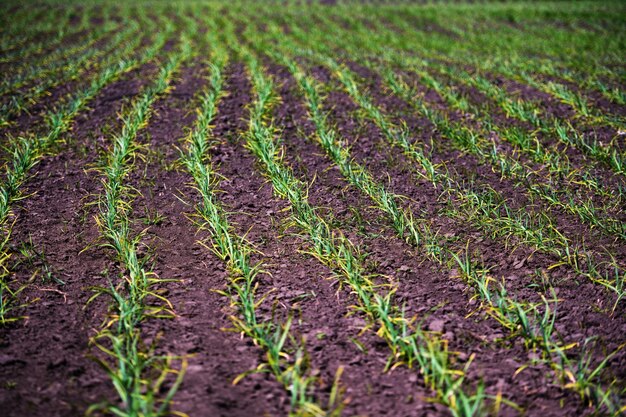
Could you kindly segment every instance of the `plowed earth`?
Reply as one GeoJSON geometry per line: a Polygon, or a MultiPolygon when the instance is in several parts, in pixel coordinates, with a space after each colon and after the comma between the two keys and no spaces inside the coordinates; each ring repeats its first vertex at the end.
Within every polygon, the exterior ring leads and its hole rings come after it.
{"type": "MultiPolygon", "coordinates": [[[[0,327],[0,414],[7,417],[81,416],[90,405],[115,397],[110,381],[91,357],[100,355],[89,341],[106,316],[107,306],[101,297],[89,302],[95,286],[105,286],[121,267],[102,245],[94,218],[102,185],[97,171],[110,136],[121,125],[118,115],[155,75],[156,68],[148,63],[104,88],[85,111],[73,122],[72,133],[38,164],[15,211],[12,245],[12,269],[18,282],[31,282],[23,294],[25,320],[0,327]]],[[[197,58],[180,70],[170,91],[158,99],[148,126],[139,134],[138,142],[145,145],[144,158],[137,160],[128,182],[138,192],[133,202],[134,229],[145,230],[142,252],[151,254],[156,274],[171,280],[160,287],[177,312],[175,319],[150,321],[143,328],[148,341],[158,340],[158,352],[189,355],[187,373],[171,407],[192,416],[226,416],[287,415],[290,401],[284,389],[267,373],[249,375],[233,386],[233,379],[264,361],[262,350],[232,331],[230,301],[218,292],[228,288],[224,263],[208,249],[207,235],[197,232],[193,206],[199,197],[178,160],[181,140],[194,124],[200,91],[207,86],[208,63],[197,58]]],[[[387,345],[371,331],[362,332],[365,322],[349,308],[356,302],[353,294],[340,287],[330,271],[309,254],[307,242],[290,223],[286,203],[274,195],[254,156],[244,145],[253,88],[242,63],[231,62],[225,72],[225,94],[219,103],[210,158],[220,175],[221,200],[238,235],[245,236],[258,250],[253,259],[265,263],[258,291],[269,296],[258,312],[261,320],[298,314],[292,331],[305,338],[311,365],[319,377],[322,399],[328,398],[337,368],[344,367],[341,383],[346,415],[431,416],[448,415],[445,407],[427,400],[432,395],[417,372],[402,366],[383,373],[389,353],[387,345]]],[[[298,178],[311,184],[308,197],[325,219],[364,251],[368,271],[389,278],[398,286],[395,301],[422,322],[425,329],[442,334],[462,362],[474,355],[467,373],[469,386],[483,381],[490,396],[502,394],[532,416],[583,416],[591,411],[575,394],[556,383],[547,364],[535,363],[520,338],[509,338],[497,321],[485,314],[454,268],[445,269],[396,236],[388,221],[359,190],[351,187],[314,139],[316,133],[297,85],[287,69],[264,57],[265,68],[274,80],[281,100],[272,111],[287,162],[298,178]]],[[[408,197],[400,203],[411,211],[431,217],[442,238],[480,252],[492,275],[504,279],[511,294],[520,300],[540,301],[536,288],[541,285],[538,273],[559,260],[526,246],[503,251],[503,242],[486,235],[476,227],[441,214],[456,201],[448,201],[440,189],[416,175],[414,164],[388,144],[378,128],[359,116],[358,107],[327,69],[311,65],[312,76],[329,87],[323,106],[340,135],[348,141],[352,155],[393,192],[408,197]]],[[[429,121],[416,115],[410,105],[386,91],[379,76],[354,62],[343,62],[362,78],[377,105],[397,123],[406,122],[413,141],[425,144],[436,163],[446,162],[452,177],[469,177],[502,193],[513,206],[535,212],[547,209],[539,203],[530,204],[520,187],[442,137],[429,121]]],[[[608,293],[562,266],[549,270],[558,297],[557,330],[570,343],[594,336],[593,363],[626,342],[626,312],[622,302],[611,315],[607,311],[613,300],[608,293]]],[[[560,229],[573,240],[580,239],[590,248],[608,248],[622,260],[626,259],[624,243],[584,226],[574,216],[557,209],[552,212],[560,229]]],[[[534,89],[507,81],[505,88],[536,102],[546,114],[569,118],[573,109],[534,89]]],[[[74,84],[57,88],[7,131],[16,135],[39,121],[40,113],[74,88],[74,84]]],[[[525,126],[497,111],[495,103],[466,87],[468,100],[492,110],[496,124],[525,126]]],[[[443,110],[451,120],[462,121],[466,116],[448,108],[438,94],[421,86],[427,105],[443,110]]],[[[609,361],[607,379],[626,380],[626,353],[621,351],[609,361]]],[[[595,166],[595,173],[613,184],[625,184],[603,166],[595,166]]],[[[597,106],[625,116],[626,110],[599,97],[597,106]]],[[[586,158],[572,150],[571,162],[582,165],[586,158]]],[[[516,409],[503,405],[500,415],[518,415],[516,409]]],[[[409,82],[419,83],[414,74],[406,73],[409,82]]]]}

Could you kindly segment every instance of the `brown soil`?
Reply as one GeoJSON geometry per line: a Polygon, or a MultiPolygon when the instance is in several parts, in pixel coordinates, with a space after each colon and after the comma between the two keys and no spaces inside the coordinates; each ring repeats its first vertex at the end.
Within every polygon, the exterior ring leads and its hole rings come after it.
{"type": "MultiPolygon", "coordinates": [[[[460,281],[450,287],[450,280],[458,280],[453,270],[448,274],[437,272],[440,268],[428,261],[394,237],[385,221],[380,219],[380,214],[368,208],[368,204],[356,191],[346,189],[347,185],[337,170],[320,156],[323,152],[312,143],[300,140],[295,141],[291,135],[286,135],[287,157],[300,172],[305,173],[309,180],[315,175],[316,181],[310,191],[310,201],[317,206],[329,208],[337,217],[337,222],[353,241],[361,244],[368,255],[368,262],[376,272],[395,277],[399,286],[397,302],[407,306],[407,314],[414,315],[428,323],[443,323],[446,338],[450,341],[452,348],[463,353],[461,358],[466,358],[473,352],[480,354],[469,375],[475,383],[479,377],[486,383],[489,393],[514,392],[506,386],[528,385],[523,398],[513,395],[511,399],[526,408],[531,415],[539,414],[560,415],[563,411],[557,402],[567,396],[571,405],[575,403],[573,396],[555,387],[546,390],[549,385],[543,378],[547,371],[541,367],[534,368],[511,379],[517,365],[525,361],[528,353],[519,342],[489,344],[505,337],[498,325],[489,321],[460,321],[477,307],[467,303],[469,291],[460,281]],[[355,225],[354,212],[359,212],[363,219],[355,225]],[[444,306],[434,311],[430,311],[435,305],[444,306]]],[[[328,107],[332,107],[331,114],[341,117],[338,127],[345,137],[359,138],[352,145],[353,152],[365,145],[364,153],[356,158],[373,155],[366,149],[379,148],[373,143],[379,135],[372,130],[364,134],[357,133],[350,125],[354,119],[344,113],[353,106],[340,94],[331,94],[328,107]]],[[[283,113],[290,116],[286,119],[280,119],[288,132],[291,126],[298,126],[307,131],[302,107],[298,105],[288,87],[284,87],[283,101],[290,110],[283,113]]],[[[400,183],[411,174],[406,171],[391,170],[385,165],[381,154],[379,161],[371,161],[373,170],[383,179],[389,174],[400,183]]],[[[407,196],[432,202],[436,199],[436,193],[425,190],[430,185],[422,184],[420,191],[414,190],[407,196]]],[[[279,70],[274,70],[285,83],[293,85],[289,76],[279,70]]],[[[390,159],[397,162],[402,161],[402,156],[395,155],[390,159]]],[[[503,259],[508,264],[513,263],[513,259],[503,259]]],[[[447,234],[452,231],[446,228],[441,234],[447,234]]],[[[583,406],[579,405],[578,412],[582,412],[583,406]]]]}
{"type": "Polygon", "coordinates": [[[18,256],[16,260],[22,263],[15,268],[17,281],[25,282],[35,270],[49,269],[54,277],[64,283],[44,279],[43,272],[37,274],[25,297],[33,301],[25,310],[29,320],[0,329],[2,352],[0,407],[12,416],[74,415],[83,413],[86,407],[114,394],[102,370],[90,358],[89,338],[104,319],[105,307],[102,299],[85,309],[86,302],[92,294],[89,288],[95,285],[106,285],[106,271],[114,269],[114,265],[99,247],[94,246],[99,232],[93,223],[94,207],[85,205],[92,201],[100,186],[99,180],[84,170],[94,163],[97,156],[95,149],[103,144],[116,121],[116,112],[120,110],[122,104],[139,92],[147,68],[141,72],[133,71],[122,79],[106,87],[92,105],[92,111],[77,118],[74,127],[75,133],[70,139],[73,146],[54,157],[44,159],[29,184],[29,192],[37,192],[24,202],[18,210],[13,239],[16,249],[31,242],[38,253],[31,266],[18,256]]]}
{"type": "MultiPolygon", "coordinates": [[[[402,168],[411,165],[397,152],[388,148],[377,129],[369,124],[359,127],[354,123],[355,118],[349,114],[357,109],[349,98],[342,93],[331,93],[329,97],[331,114],[339,116],[338,126],[346,138],[357,138],[351,142],[352,155],[359,161],[365,162],[381,181],[385,182],[391,178],[390,189],[408,197],[413,201],[423,203],[414,206],[414,212],[419,213],[421,209],[434,214],[442,207],[433,207],[432,203],[437,200],[438,193],[426,181],[416,181],[422,185],[418,188],[412,185],[410,169],[402,168]],[[372,154],[371,149],[378,150],[372,154]]],[[[623,340],[621,333],[625,326],[620,312],[610,319],[611,326],[607,326],[606,316],[595,311],[593,305],[581,310],[581,305],[588,305],[587,301],[596,298],[598,289],[591,284],[571,280],[571,273],[563,269],[550,271],[552,276],[558,283],[557,288],[561,304],[557,328],[562,335],[573,335],[572,340],[581,335],[595,335],[601,338],[596,351],[596,360],[602,360],[603,345],[616,349],[623,340]]],[[[437,224],[441,234],[445,236],[455,236],[463,243],[469,238],[473,241],[470,247],[480,249],[485,265],[492,267],[493,276],[505,277],[510,291],[522,298],[536,298],[537,294],[531,289],[533,272],[555,262],[548,257],[534,254],[532,250],[519,248],[509,253],[501,253],[501,243],[485,237],[482,233],[468,229],[466,225],[444,222],[437,224]]],[[[455,157],[455,166],[476,166],[467,155],[460,154],[455,157]]],[[[615,360],[615,369],[618,373],[618,377],[624,378],[619,369],[623,369],[624,355],[620,354],[615,360]]],[[[406,294],[422,294],[428,290],[410,288],[406,294]]],[[[322,71],[316,73],[323,82],[329,82],[329,76],[322,71]]],[[[388,260],[391,252],[388,248],[382,252],[381,260],[388,260]]],[[[376,104],[384,108],[394,106],[377,100],[376,104]]],[[[458,321],[444,319],[447,324],[458,325],[458,321]]],[[[490,332],[503,336],[496,326],[490,332]]],[[[460,300],[452,304],[460,306],[468,303],[460,300]]],[[[473,334],[487,335],[491,334],[482,330],[473,334]]],[[[456,289],[463,292],[465,287],[459,283],[456,289]]],[[[599,305],[610,305],[610,297],[599,305]]],[[[416,269],[407,269],[424,271],[423,263],[416,269]]],[[[426,305],[436,304],[431,298],[426,305]]],[[[432,284],[426,288],[437,288],[437,284],[432,284]]],[[[298,151],[299,155],[313,153],[298,151]]],[[[452,270],[450,276],[445,278],[455,278],[452,270]]],[[[523,348],[517,353],[523,357],[523,348]]],[[[400,263],[396,265],[404,265],[406,270],[407,263],[400,263]]],[[[533,381],[534,376],[528,375],[529,379],[533,381]]],[[[420,283],[424,279],[420,273],[420,283]]],[[[489,355],[481,351],[481,356],[489,355]]],[[[494,351],[494,358],[499,354],[494,351]]],[[[384,100],[381,95],[377,99],[384,100]]],[[[498,183],[493,183],[495,189],[498,183]]]]}
{"type": "MultiPolygon", "coordinates": [[[[149,64],[128,73],[104,89],[76,119],[70,134],[39,163],[16,210],[11,249],[12,285],[29,284],[21,297],[27,319],[0,328],[0,408],[2,416],[74,416],[84,414],[89,405],[118,398],[109,379],[92,358],[104,356],[90,341],[107,316],[109,300],[102,296],[89,303],[94,288],[119,278],[121,266],[101,240],[96,222],[97,197],[102,190],[101,175],[96,169],[121,124],[119,115],[155,77],[156,65],[149,64]]],[[[184,381],[173,400],[172,409],[194,416],[288,416],[290,395],[269,373],[252,374],[233,386],[234,379],[265,361],[263,350],[232,329],[230,300],[219,291],[228,291],[228,273],[223,262],[208,248],[212,244],[194,221],[194,205],[200,199],[190,177],[178,161],[184,137],[194,125],[200,92],[207,87],[209,45],[191,62],[184,63],[169,92],[157,100],[148,125],[139,134],[140,154],[126,182],[138,192],[132,202],[133,231],[145,230],[140,251],[163,282],[158,289],[172,304],[176,314],[172,319],[148,319],[140,328],[145,339],[156,343],[158,353],[184,356],[189,363],[184,381]]],[[[343,367],[341,382],[346,415],[381,416],[447,416],[449,411],[435,402],[418,369],[402,366],[384,372],[390,349],[374,330],[362,331],[367,323],[353,307],[358,300],[310,251],[310,243],[290,222],[289,204],[275,195],[258,161],[244,145],[253,91],[244,65],[233,61],[225,71],[225,91],[214,124],[210,159],[221,177],[219,197],[237,234],[246,237],[258,251],[252,259],[264,264],[256,294],[268,296],[258,307],[258,318],[264,321],[293,319],[291,334],[305,341],[311,374],[319,377],[315,389],[322,404],[329,398],[336,372],[343,367]]],[[[301,181],[311,184],[308,200],[337,233],[342,233],[360,249],[366,269],[380,283],[391,282],[397,289],[393,300],[425,330],[439,334],[449,344],[453,367],[459,369],[471,359],[464,387],[469,392],[482,382],[490,396],[503,395],[533,417],[590,416],[592,411],[573,391],[562,388],[547,364],[536,363],[520,337],[510,334],[482,308],[472,289],[460,279],[457,267],[432,261],[421,246],[415,247],[396,236],[390,222],[365,195],[350,185],[315,140],[315,131],[297,85],[287,69],[261,57],[280,97],[272,111],[285,163],[301,181]]],[[[357,106],[327,70],[300,59],[307,71],[328,87],[323,104],[329,122],[348,143],[353,157],[390,191],[405,196],[398,203],[437,230],[442,241],[460,253],[466,249],[508,287],[511,297],[537,303],[546,292],[540,275],[548,276],[559,298],[555,330],[567,344],[592,338],[592,365],[626,342],[626,307],[623,301],[611,315],[612,295],[563,266],[548,268],[559,260],[511,240],[506,245],[478,225],[446,214],[459,203],[442,197],[444,191],[418,176],[415,164],[390,145],[375,125],[363,119],[357,106]]],[[[525,208],[531,213],[548,212],[544,204],[531,201],[522,187],[502,178],[488,165],[454,146],[407,104],[384,89],[381,78],[356,63],[343,62],[359,75],[376,105],[395,123],[406,122],[412,137],[430,152],[435,163],[446,163],[452,177],[499,191],[513,208],[525,208]]],[[[594,250],[609,249],[618,259],[626,259],[626,247],[556,209],[550,212],[564,234],[594,250]]],[[[56,87],[27,114],[20,114],[4,135],[40,131],[42,115],[79,86],[79,81],[56,87]]],[[[537,101],[547,114],[571,118],[571,109],[526,86],[499,79],[495,80],[515,96],[537,101]]],[[[506,117],[494,104],[474,90],[458,87],[469,99],[492,111],[496,123],[531,128],[506,117]]],[[[435,92],[420,87],[425,101],[458,122],[477,124],[471,116],[451,110],[435,92]]],[[[626,353],[624,349],[610,360],[605,379],[623,389],[626,376],[626,353]]],[[[416,28],[452,38],[457,35],[431,21],[411,19],[416,28]]],[[[568,153],[574,166],[588,167],[590,161],[574,150],[568,153]]],[[[601,166],[592,171],[611,184],[623,184],[601,166]]],[[[500,416],[520,415],[515,409],[503,404],[500,416]]],[[[502,151],[513,154],[513,148],[502,143],[502,151]]],[[[175,41],[169,41],[164,50],[175,48],[175,41]]],[[[581,353],[578,347],[571,350],[571,358],[581,353]]],[[[417,84],[414,74],[403,74],[417,84]]]]}

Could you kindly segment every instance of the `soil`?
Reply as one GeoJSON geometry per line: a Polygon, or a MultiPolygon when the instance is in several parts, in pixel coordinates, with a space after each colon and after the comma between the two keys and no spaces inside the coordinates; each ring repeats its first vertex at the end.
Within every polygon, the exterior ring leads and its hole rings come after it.
{"type": "Polygon", "coordinates": [[[85,308],[86,302],[92,294],[91,286],[106,285],[106,271],[114,268],[113,263],[97,245],[98,231],[93,222],[94,208],[87,205],[99,190],[100,182],[85,170],[96,162],[97,154],[93,150],[104,143],[122,105],[139,92],[143,78],[153,71],[146,67],[138,71],[134,71],[104,89],[92,104],[90,112],[81,115],[75,122],[70,148],[42,161],[29,184],[28,192],[35,193],[21,204],[17,212],[13,238],[16,260],[15,273],[17,282],[26,282],[35,271],[39,270],[33,285],[29,286],[24,299],[31,301],[25,310],[28,320],[0,329],[3,362],[0,368],[0,407],[12,416],[76,415],[84,413],[87,406],[114,395],[104,373],[88,356],[91,352],[88,341],[103,320],[106,307],[101,299],[85,308]],[[19,257],[18,249],[31,242],[37,253],[31,265],[19,257]],[[51,271],[53,279],[44,279],[43,268],[51,271]]]}
{"type": "MultiPolygon", "coordinates": [[[[83,416],[91,405],[118,399],[113,386],[94,358],[107,359],[91,340],[107,318],[110,302],[104,295],[91,300],[95,288],[119,279],[123,269],[110,248],[103,245],[96,220],[102,173],[97,170],[121,125],[121,115],[156,76],[157,65],[150,63],[127,73],[104,89],[74,121],[71,132],[37,164],[12,217],[15,221],[10,243],[12,288],[27,285],[20,297],[26,319],[0,327],[0,408],[3,416],[83,416]]],[[[208,234],[198,227],[193,209],[200,197],[179,159],[185,137],[194,126],[201,92],[208,87],[210,46],[206,45],[178,71],[170,89],[155,101],[149,122],[137,135],[138,155],[125,181],[136,191],[131,205],[132,231],[142,234],[139,254],[150,260],[145,265],[163,279],[157,290],[173,304],[174,317],[147,320],[140,326],[143,339],[155,345],[157,353],[186,359],[186,374],[170,409],[193,416],[288,416],[290,411],[290,395],[270,373],[252,373],[234,385],[235,379],[265,362],[264,350],[233,329],[232,316],[238,314],[227,297],[229,276],[224,263],[212,252],[208,234]]],[[[246,67],[234,58],[224,71],[225,84],[212,131],[210,161],[219,174],[219,199],[237,236],[244,236],[257,250],[251,261],[264,265],[256,287],[258,320],[282,322],[292,318],[291,334],[307,346],[306,370],[316,378],[315,394],[322,405],[329,400],[335,376],[342,371],[339,386],[346,416],[449,416],[448,410],[436,403],[417,366],[384,370],[391,351],[355,308],[358,300],[331,270],[311,254],[311,244],[292,223],[288,203],[275,194],[259,162],[245,145],[253,93],[246,67]]],[[[590,416],[594,412],[574,391],[563,388],[550,368],[525,347],[522,338],[505,330],[482,306],[473,289],[461,280],[457,266],[433,261],[421,245],[415,246],[397,236],[389,220],[365,195],[349,184],[316,141],[316,132],[297,84],[286,68],[261,55],[266,73],[273,79],[279,100],[272,104],[272,121],[284,153],[281,161],[309,188],[308,201],[337,234],[341,233],[355,245],[372,280],[396,287],[393,299],[422,328],[446,341],[455,370],[469,363],[463,387],[469,393],[482,384],[492,399],[500,395],[518,405],[528,417],[590,416]]],[[[582,353],[585,339],[592,366],[626,343],[626,307],[623,301],[611,312],[614,298],[607,290],[575,274],[569,266],[555,266],[560,259],[513,240],[502,242],[475,222],[449,215],[460,203],[418,175],[415,164],[388,143],[376,125],[366,119],[329,70],[302,59],[297,60],[324,87],[322,104],[331,125],[348,146],[355,162],[367,168],[376,180],[398,196],[400,206],[439,232],[440,241],[459,253],[469,252],[497,281],[505,284],[511,298],[541,304],[548,279],[559,301],[554,328],[565,344],[579,343],[569,351],[571,359],[582,353]]],[[[608,249],[621,263],[626,257],[626,245],[595,230],[566,213],[530,199],[523,187],[500,177],[490,166],[452,144],[408,104],[386,90],[380,76],[355,62],[344,60],[379,108],[396,124],[406,123],[412,141],[425,147],[435,163],[446,163],[451,177],[500,192],[512,208],[538,213],[549,212],[566,237],[596,253],[608,249]]],[[[27,113],[20,114],[3,136],[40,132],[43,114],[82,85],[78,80],[55,87],[27,113]]],[[[571,119],[573,110],[546,94],[516,82],[488,75],[513,96],[535,101],[545,114],[571,119]]],[[[437,93],[420,85],[416,75],[405,71],[402,76],[419,90],[425,102],[454,121],[479,126],[475,117],[450,109],[437,93]]],[[[484,107],[498,124],[533,129],[505,116],[498,106],[470,87],[456,86],[469,100],[484,107]]],[[[585,167],[611,185],[622,186],[625,181],[575,150],[567,150],[572,166],[585,167]]],[[[626,349],[621,350],[610,359],[602,381],[623,389],[626,376],[626,349]]],[[[454,39],[459,35],[429,20],[415,17],[410,22],[418,29],[454,39]]],[[[498,142],[498,149],[535,167],[509,144],[498,142]]],[[[503,403],[499,416],[519,416],[515,408],[503,403]]],[[[597,99],[603,109],[622,114],[623,109],[597,99]]],[[[339,24],[348,28],[350,20],[337,17],[339,24]]],[[[170,40],[164,50],[174,49],[177,42],[170,40]]],[[[548,146],[554,138],[540,137],[548,146]]],[[[598,204],[609,202],[595,195],[598,204]]],[[[619,208],[612,215],[625,217],[619,208]]]]}
{"type": "MultiPolygon", "coordinates": [[[[346,415],[421,415],[428,410],[437,410],[435,406],[424,404],[414,404],[412,398],[424,398],[429,394],[412,383],[417,377],[412,371],[399,369],[386,375],[380,372],[388,356],[387,347],[371,335],[358,337],[363,323],[359,318],[346,317],[351,300],[336,290],[331,272],[321,264],[301,251],[307,250],[307,242],[295,235],[297,230],[287,229],[282,233],[288,220],[285,202],[273,197],[271,185],[265,182],[261,175],[246,177],[245,173],[260,170],[251,154],[243,149],[243,139],[234,131],[220,132],[218,123],[217,133],[231,139],[217,145],[213,162],[220,167],[220,173],[226,177],[220,187],[225,193],[224,201],[232,216],[238,233],[245,233],[248,238],[263,255],[257,258],[264,263],[267,274],[258,292],[263,293],[271,289],[276,292],[261,309],[262,317],[270,317],[272,313],[268,307],[279,306],[279,315],[296,314],[299,322],[291,328],[295,333],[305,337],[313,371],[320,376],[323,385],[320,389],[328,395],[338,367],[343,365],[344,371],[341,383],[346,389],[344,396],[347,403],[346,415]],[[359,339],[361,349],[353,341],[359,339]]],[[[276,110],[277,119],[285,129],[283,139],[289,142],[298,140],[297,121],[289,122],[295,114],[288,104],[281,104],[276,110]]],[[[242,66],[232,67],[232,81],[237,83],[237,100],[243,100],[240,106],[250,99],[240,92],[250,90],[242,66]]],[[[240,119],[237,130],[246,129],[246,121],[240,119]]]]}
{"type": "MultiPolygon", "coordinates": [[[[550,385],[541,379],[546,370],[536,369],[525,375],[519,374],[515,380],[508,378],[514,373],[513,364],[523,360],[527,354],[522,345],[506,346],[507,355],[501,356],[503,345],[489,343],[495,340],[505,339],[502,328],[491,322],[470,323],[456,319],[475,312],[474,303],[467,303],[472,292],[457,278],[454,269],[447,274],[433,272],[442,270],[393,237],[387,224],[386,239],[373,239],[365,244],[365,251],[373,264],[378,266],[377,271],[397,278],[399,286],[397,302],[407,304],[407,314],[415,314],[427,322],[444,323],[445,335],[456,349],[468,355],[472,352],[480,352],[479,357],[488,358],[483,365],[476,361],[473,376],[481,375],[491,390],[503,388],[503,392],[514,392],[505,385],[538,384],[527,391],[537,393],[537,398],[527,401],[528,397],[512,399],[527,408],[529,415],[548,413],[559,415],[562,411],[557,402],[562,396],[570,394],[560,392],[546,393],[545,388],[550,385]],[[432,306],[445,305],[441,309],[431,312],[432,306]],[[552,404],[547,398],[553,398],[552,404]]],[[[328,108],[344,138],[355,138],[350,144],[353,156],[359,161],[365,163],[384,184],[391,177],[389,189],[422,204],[414,206],[414,213],[420,213],[422,209],[430,213],[437,213],[438,207],[431,206],[437,199],[438,192],[425,181],[414,187],[411,171],[406,169],[403,156],[394,151],[390,157],[386,155],[389,150],[376,128],[370,125],[363,131],[358,130],[349,110],[357,110],[350,99],[341,93],[329,94],[328,108]],[[393,167],[389,166],[388,161],[393,161],[393,167]],[[378,149],[375,154],[369,149],[378,149]]],[[[486,239],[476,231],[464,231],[468,225],[456,225],[450,221],[436,224],[441,235],[458,237],[461,242],[474,236],[471,247],[480,248],[487,266],[497,265],[494,270],[494,276],[506,276],[509,288],[512,292],[516,290],[521,298],[529,296],[533,291],[524,290],[527,283],[519,282],[519,278],[531,276],[535,261],[539,266],[547,261],[535,255],[532,264],[516,269],[521,259],[532,258],[532,251],[524,253],[519,251],[509,254],[500,252],[500,243],[486,239]]],[[[610,343],[612,337],[622,338],[623,321],[618,318],[605,340],[610,343]]],[[[320,188],[322,172],[338,172],[325,167],[315,171],[318,175],[315,186],[311,188],[311,199],[320,188]]],[[[369,217],[364,209],[350,201],[350,207],[355,207],[365,219],[365,223],[372,222],[376,215],[369,217]]],[[[317,152],[298,150],[297,155],[311,155],[322,153],[319,148],[317,152]]],[[[582,287],[573,285],[568,294],[575,296],[582,287]]],[[[376,228],[370,233],[378,237],[380,230],[376,228]]],[[[586,298],[596,291],[591,285],[586,298]]],[[[327,81],[329,76],[322,74],[317,78],[327,81]]],[[[616,364],[623,363],[623,358],[616,358],[616,364]]],[[[582,413],[584,408],[580,404],[577,412],[582,413]]],[[[597,318],[593,321],[599,324],[603,319],[597,318]]],[[[323,187],[320,194],[328,196],[323,187]]],[[[573,303],[580,306],[580,300],[573,303]]],[[[343,183],[338,189],[346,187],[343,183]]]]}

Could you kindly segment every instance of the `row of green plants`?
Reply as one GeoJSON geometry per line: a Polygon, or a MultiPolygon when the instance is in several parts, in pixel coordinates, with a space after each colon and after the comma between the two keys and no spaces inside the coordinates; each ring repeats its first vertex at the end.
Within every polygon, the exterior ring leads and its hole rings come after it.
{"type": "Polygon", "coordinates": [[[94,357],[110,378],[119,398],[118,402],[107,402],[95,404],[88,409],[87,414],[103,410],[114,415],[131,417],[168,415],[171,400],[182,382],[186,366],[186,359],[167,354],[156,354],[158,336],[149,343],[145,341],[142,324],[151,319],[174,318],[173,305],[157,289],[171,280],[161,278],[151,269],[150,259],[139,255],[138,250],[141,246],[145,230],[137,232],[133,229],[132,204],[136,191],[128,181],[129,173],[134,169],[134,163],[145,152],[137,140],[137,134],[146,127],[152,114],[155,101],[169,90],[172,79],[182,64],[191,58],[192,52],[188,37],[183,33],[180,40],[180,49],[168,53],[161,64],[156,78],[121,116],[122,125],[120,132],[111,136],[111,145],[106,154],[106,163],[99,168],[103,189],[98,198],[98,213],[96,219],[103,241],[101,246],[111,249],[120,265],[119,278],[107,277],[109,285],[93,288],[94,293],[89,302],[103,295],[110,299],[109,311],[101,327],[91,341],[104,355],[94,357]],[[178,360],[183,363],[177,368],[173,363],[178,360]]]}
{"type": "Polygon", "coordinates": [[[471,74],[464,70],[448,67],[443,69],[446,74],[476,89],[494,101],[505,111],[507,115],[523,122],[529,123],[547,138],[556,139],[566,146],[576,149],[608,166],[616,173],[620,175],[626,175],[626,161],[623,151],[609,143],[605,144],[592,137],[587,137],[569,122],[564,122],[554,116],[541,115],[532,102],[511,98],[505,90],[486,78],[476,74],[471,74]]]}
{"type": "MultiPolygon", "coordinates": [[[[519,68],[514,68],[501,62],[496,65],[482,66],[480,61],[474,61],[473,65],[486,71],[495,69],[498,73],[518,82],[523,83],[551,95],[560,101],[570,106],[583,121],[591,125],[607,125],[618,129],[624,126],[624,120],[618,115],[604,113],[594,107],[581,91],[570,87],[560,80],[554,81],[542,81],[531,73],[531,69],[525,67],[520,64],[519,68]]],[[[615,91],[614,96],[608,96],[619,104],[626,105],[619,89],[609,90],[603,87],[603,91],[615,91]]]]}
{"type": "Polygon", "coordinates": [[[236,330],[250,339],[265,352],[265,360],[252,371],[270,373],[283,385],[290,395],[291,414],[298,416],[327,416],[340,415],[342,407],[339,396],[338,381],[341,374],[341,367],[337,373],[337,377],[326,406],[320,405],[314,390],[319,383],[318,378],[312,375],[304,340],[292,334],[292,316],[283,321],[277,318],[261,320],[257,315],[257,309],[266,299],[268,294],[258,294],[259,274],[264,274],[262,262],[252,262],[251,256],[256,250],[244,237],[237,235],[228,218],[228,214],[218,199],[220,175],[210,163],[211,148],[216,138],[212,138],[211,127],[217,111],[217,105],[223,94],[223,72],[228,59],[225,52],[218,47],[213,53],[208,88],[202,96],[194,129],[189,134],[186,147],[181,159],[188,173],[193,177],[194,187],[201,197],[195,205],[197,218],[196,226],[210,235],[205,245],[225,263],[229,272],[228,291],[222,293],[228,298],[235,313],[230,316],[236,330]]]}
{"type": "MultiPolygon", "coordinates": [[[[479,117],[483,126],[480,131],[483,135],[489,131],[495,132],[500,137],[520,149],[536,164],[542,164],[531,174],[536,182],[552,184],[561,182],[574,192],[577,188],[585,192],[589,192],[602,197],[606,201],[621,201],[624,197],[624,190],[618,186],[616,190],[608,186],[604,180],[586,171],[582,172],[571,163],[564,148],[560,150],[554,146],[548,147],[542,144],[533,133],[518,127],[503,127],[494,122],[490,116],[488,108],[480,108],[464,99],[454,92],[449,85],[443,85],[424,70],[416,70],[422,82],[439,93],[453,109],[461,111],[468,111],[479,117]]],[[[570,204],[570,211],[578,208],[570,204]]],[[[513,112],[519,112],[524,110],[513,110],[513,112]]],[[[531,171],[530,166],[526,171],[531,171]]]]}

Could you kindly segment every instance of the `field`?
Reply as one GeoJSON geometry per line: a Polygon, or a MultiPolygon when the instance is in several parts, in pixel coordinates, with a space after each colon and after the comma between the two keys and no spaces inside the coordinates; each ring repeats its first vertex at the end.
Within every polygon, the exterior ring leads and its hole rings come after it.
{"type": "Polygon", "coordinates": [[[619,1],[410,2],[406,1],[111,1],[5,0],[0,5],[0,138],[0,416],[428,416],[618,416],[626,414],[626,3],[619,1]]]}

